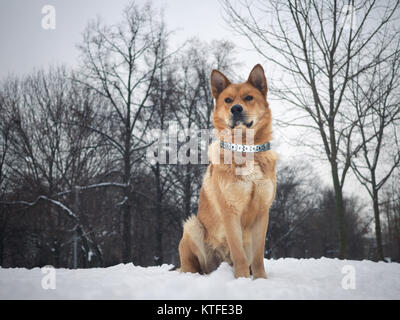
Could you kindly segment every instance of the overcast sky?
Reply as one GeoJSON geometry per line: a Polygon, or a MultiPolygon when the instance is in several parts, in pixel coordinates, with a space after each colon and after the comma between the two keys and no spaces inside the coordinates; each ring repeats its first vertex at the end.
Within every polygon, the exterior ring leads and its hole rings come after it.
{"type": "MultiPolygon", "coordinates": [[[[76,45],[82,39],[81,34],[89,20],[101,16],[106,22],[111,24],[120,21],[122,9],[131,1],[127,0],[7,0],[0,0],[0,79],[9,73],[20,74],[30,72],[33,68],[62,63],[72,66],[76,64],[78,56],[76,45]],[[41,12],[44,5],[53,5],[56,11],[56,30],[43,30],[41,23],[44,16],[41,12]]],[[[168,28],[176,31],[173,40],[173,44],[178,44],[191,37],[197,36],[202,40],[209,41],[213,39],[229,39],[244,49],[246,44],[228,30],[221,18],[221,9],[217,0],[153,0],[154,7],[165,8],[165,18],[168,28]]],[[[243,70],[248,69],[259,62],[256,55],[240,49],[240,60],[244,61],[243,70]]],[[[137,0],[136,3],[143,4],[145,0],[137,0]]]]}
{"type": "MultiPolygon", "coordinates": [[[[82,33],[89,21],[99,16],[108,24],[113,24],[121,21],[123,8],[127,6],[132,0],[12,0],[0,0],[0,80],[9,74],[20,75],[29,73],[36,68],[45,68],[50,65],[65,64],[73,68],[79,62],[79,51],[76,45],[82,42],[82,33]],[[56,24],[54,30],[47,30],[42,27],[42,20],[45,16],[42,12],[42,8],[48,4],[55,8],[56,24]]],[[[260,62],[264,66],[268,80],[270,70],[265,62],[255,53],[251,51],[251,47],[247,41],[230,30],[222,18],[222,10],[218,0],[153,0],[153,6],[163,10],[167,28],[174,31],[170,44],[171,48],[178,47],[186,40],[193,37],[197,37],[201,40],[206,41],[217,39],[228,39],[236,45],[237,61],[241,63],[240,70],[234,70],[235,73],[245,80],[254,65],[260,62]]],[[[147,0],[135,0],[140,5],[146,4],[147,0]]],[[[275,145],[279,144],[276,140],[275,145]]]]}
{"type": "MultiPolygon", "coordinates": [[[[109,25],[121,20],[121,11],[131,0],[4,0],[0,0],[0,80],[10,74],[20,75],[31,72],[35,68],[46,67],[50,65],[63,64],[73,67],[77,64],[79,52],[75,46],[82,41],[82,32],[90,19],[94,19],[98,16],[102,17],[109,25]],[[46,5],[53,5],[56,11],[56,30],[46,30],[42,28],[42,8],[46,5]]],[[[262,63],[266,71],[267,80],[271,73],[271,69],[266,62],[253,52],[245,39],[235,36],[222,19],[222,12],[218,0],[154,0],[153,5],[158,8],[164,8],[166,22],[168,29],[176,31],[172,40],[172,46],[177,46],[189,38],[196,36],[202,40],[209,41],[216,39],[230,39],[238,48],[238,61],[242,62],[242,67],[236,73],[245,78],[256,63],[262,63]]],[[[274,145],[280,154],[282,158],[297,158],[302,159],[303,155],[287,143],[292,134],[296,135],[296,129],[292,128],[283,130],[275,127],[275,134],[274,145]]],[[[278,117],[285,112],[285,106],[278,101],[274,101],[272,105],[274,117],[278,117]]],[[[317,167],[324,181],[330,182],[329,167],[324,163],[317,167]]],[[[354,190],[355,183],[348,183],[349,191],[354,190]]],[[[145,0],[135,0],[139,4],[145,4],[145,0]]]]}

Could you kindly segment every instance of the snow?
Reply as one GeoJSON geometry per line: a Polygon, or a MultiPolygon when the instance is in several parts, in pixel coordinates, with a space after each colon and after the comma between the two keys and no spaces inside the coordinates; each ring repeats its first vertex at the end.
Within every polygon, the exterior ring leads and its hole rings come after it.
{"type": "Polygon", "coordinates": [[[111,267],[73,270],[67,269],[53,269],[55,276],[51,285],[43,285],[44,277],[50,277],[49,269],[0,268],[0,299],[400,299],[400,263],[343,260],[323,258],[319,259],[302,259],[287,258],[275,260],[264,260],[268,278],[255,280],[244,278],[234,279],[232,267],[223,262],[218,269],[209,275],[192,274],[169,270],[173,265],[165,265],[154,267],[142,267],[131,264],[122,264],[111,267]]]}

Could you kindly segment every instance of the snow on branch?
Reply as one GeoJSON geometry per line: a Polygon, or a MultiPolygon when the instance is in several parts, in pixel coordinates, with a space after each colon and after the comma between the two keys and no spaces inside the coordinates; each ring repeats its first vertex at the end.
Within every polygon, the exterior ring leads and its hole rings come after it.
{"type": "MultiPolygon", "coordinates": [[[[127,184],[120,183],[114,182],[103,182],[105,183],[101,183],[85,186],[75,186],[80,190],[85,190],[102,187],[108,187],[112,186],[121,188],[125,188],[129,185],[127,184]]],[[[59,196],[71,193],[74,190],[68,190],[60,192],[56,194],[55,195],[55,196],[59,196]]]]}
{"type": "Polygon", "coordinates": [[[128,201],[128,197],[125,196],[122,201],[119,202],[115,204],[115,207],[121,207],[128,201]]]}
{"type": "Polygon", "coordinates": [[[76,225],[75,226],[73,230],[77,230],[82,238],[84,238],[87,242],[92,244],[93,245],[99,250],[99,246],[92,241],[87,235],[91,233],[86,232],[83,226],[80,222],[78,216],[69,208],[65,205],[59,201],[55,200],[43,195],[39,195],[36,200],[32,202],[24,201],[13,201],[9,202],[3,201],[0,202],[1,204],[10,205],[24,205],[28,207],[32,207],[36,205],[40,200],[44,200],[49,202],[59,207],[65,212],[67,216],[73,219],[76,225]]]}
{"type": "Polygon", "coordinates": [[[73,218],[77,222],[78,218],[67,206],[60,202],[43,195],[40,195],[36,200],[32,202],[22,201],[16,201],[8,202],[4,201],[0,202],[0,203],[8,205],[15,205],[19,204],[31,207],[36,205],[40,200],[44,200],[48,201],[57,206],[63,209],[69,217],[73,218]]]}

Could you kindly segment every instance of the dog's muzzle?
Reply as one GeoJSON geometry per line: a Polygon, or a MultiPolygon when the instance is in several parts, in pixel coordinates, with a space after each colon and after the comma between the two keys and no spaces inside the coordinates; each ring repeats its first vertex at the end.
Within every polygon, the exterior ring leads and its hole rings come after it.
{"type": "Polygon", "coordinates": [[[252,127],[253,121],[247,122],[246,119],[247,118],[246,114],[243,110],[243,109],[242,105],[238,104],[235,105],[231,107],[231,112],[230,125],[231,129],[232,129],[238,125],[241,124],[243,124],[248,128],[252,127]]]}

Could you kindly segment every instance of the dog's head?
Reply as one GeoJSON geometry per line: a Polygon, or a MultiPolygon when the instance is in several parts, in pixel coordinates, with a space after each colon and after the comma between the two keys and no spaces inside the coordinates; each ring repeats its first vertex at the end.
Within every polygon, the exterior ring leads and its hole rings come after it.
{"type": "Polygon", "coordinates": [[[269,129],[271,121],[271,114],[268,103],[266,99],[268,89],[264,71],[261,65],[257,64],[252,70],[246,82],[238,84],[232,84],[227,77],[217,70],[213,70],[211,74],[211,85],[212,93],[215,99],[215,106],[213,114],[213,120],[214,126],[218,131],[236,129],[241,129],[245,130],[249,128],[255,131],[256,136],[260,137],[260,131],[265,131],[265,134],[269,133],[269,129]]]}

